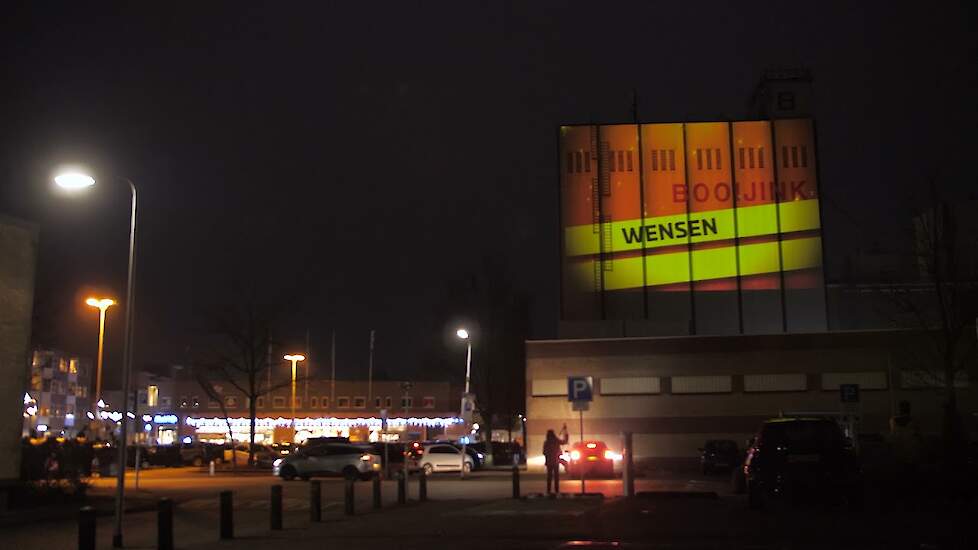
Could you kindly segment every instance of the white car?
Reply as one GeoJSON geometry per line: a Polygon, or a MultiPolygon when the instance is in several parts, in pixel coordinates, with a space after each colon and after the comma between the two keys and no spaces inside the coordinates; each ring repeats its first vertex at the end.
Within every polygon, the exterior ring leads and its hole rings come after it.
{"type": "MultiPolygon", "coordinates": [[[[463,468],[462,463],[462,451],[454,446],[445,444],[437,444],[425,447],[419,462],[425,475],[429,475],[435,472],[457,472],[463,468]]],[[[466,473],[471,471],[473,467],[473,460],[469,455],[465,455],[464,470],[466,473]]]]}

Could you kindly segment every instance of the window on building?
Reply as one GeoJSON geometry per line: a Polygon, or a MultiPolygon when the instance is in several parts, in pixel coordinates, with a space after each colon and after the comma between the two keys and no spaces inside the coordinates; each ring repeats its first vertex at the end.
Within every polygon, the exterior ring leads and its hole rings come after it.
{"type": "Polygon", "coordinates": [[[357,396],[359,397],[354,397],[353,404],[354,408],[358,408],[361,409],[366,407],[366,398],[362,396],[357,396]]]}
{"type": "Polygon", "coordinates": [[[237,397],[233,396],[227,396],[225,399],[225,403],[226,407],[231,408],[235,408],[238,406],[238,402],[237,397]]]}
{"type": "Polygon", "coordinates": [[[432,396],[425,396],[422,400],[422,407],[424,408],[431,409],[435,408],[435,398],[432,396]]]}
{"type": "Polygon", "coordinates": [[[69,362],[69,367],[68,372],[73,374],[77,374],[78,372],[78,359],[76,358],[72,358],[69,362]]]}
{"type": "Polygon", "coordinates": [[[777,103],[778,109],[783,110],[795,110],[795,93],[786,91],[782,91],[777,93],[777,103]]]}
{"type": "Polygon", "coordinates": [[[61,358],[58,363],[58,370],[61,372],[67,372],[68,368],[67,367],[67,363],[64,358],[61,358]]]}
{"type": "Polygon", "coordinates": [[[349,408],[349,397],[338,397],[337,400],[337,407],[340,408],[349,408]]]}
{"type": "Polygon", "coordinates": [[[210,400],[209,398],[208,403],[208,408],[211,409],[216,409],[220,408],[220,403],[216,400],[210,400]]]}
{"type": "Polygon", "coordinates": [[[382,399],[380,396],[376,396],[374,400],[375,400],[374,407],[379,409],[382,405],[382,399]]]}
{"type": "Polygon", "coordinates": [[[409,396],[405,397],[401,396],[401,407],[404,408],[409,408],[413,406],[413,397],[409,396]]]}
{"type": "Polygon", "coordinates": [[[147,406],[152,407],[157,407],[159,404],[159,390],[158,386],[154,385],[149,385],[147,388],[147,406]]]}
{"type": "Polygon", "coordinates": [[[329,408],[329,397],[325,396],[322,396],[320,401],[321,403],[321,407],[325,409],[329,408]]]}
{"type": "Polygon", "coordinates": [[[310,398],[310,408],[314,408],[312,409],[318,408],[319,404],[318,403],[318,398],[314,396],[310,398]]]}
{"type": "Polygon", "coordinates": [[[295,401],[295,407],[297,408],[301,408],[302,406],[302,397],[300,396],[296,396],[295,401]]]}
{"type": "Polygon", "coordinates": [[[280,409],[285,408],[286,404],[286,398],[279,396],[274,396],[272,402],[273,408],[280,409]]]}
{"type": "Polygon", "coordinates": [[[169,409],[172,405],[172,398],[168,396],[162,396],[164,397],[160,397],[160,405],[162,408],[169,409]]]}
{"type": "Polygon", "coordinates": [[[256,408],[264,408],[265,404],[265,399],[262,395],[256,399],[256,408]]]}
{"type": "Polygon", "coordinates": [[[188,397],[184,396],[180,396],[179,407],[182,408],[188,408],[190,404],[189,401],[188,397]]]}
{"type": "Polygon", "coordinates": [[[198,396],[192,396],[191,400],[191,404],[193,408],[199,408],[200,406],[200,400],[198,396]]]}
{"type": "Polygon", "coordinates": [[[389,408],[388,409],[392,407],[392,397],[390,396],[386,396],[384,400],[385,404],[385,408],[389,408]]]}

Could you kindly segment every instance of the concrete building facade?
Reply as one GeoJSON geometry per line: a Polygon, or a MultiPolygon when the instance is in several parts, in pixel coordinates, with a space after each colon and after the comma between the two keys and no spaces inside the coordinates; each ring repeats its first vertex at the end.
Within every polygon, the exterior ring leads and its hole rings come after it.
{"type": "MultiPolygon", "coordinates": [[[[567,376],[591,376],[594,380],[594,400],[583,416],[584,438],[603,440],[617,450],[623,430],[633,432],[635,459],[641,463],[692,463],[707,439],[732,439],[742,446],[764,420],[783,413],[814,412],[838,415],[856,433],[887,433],[889,418],[902,399],[911,402],[916,420],[925,432],[939,433],[941,415],[939,394],[942,381],[933,373],[922,370],[912,355],[900,352],[922,336],[909,331],[864,331],[801,334],[628,338],[528,341],[526,381],[528,457],[540,455],[546,431],[567,425],[571,441],[579,439],[579,415],[567,400],[567,376]],[[842,405],[840,397],[841,384],[859,384],[859,404],[842,405]]],[[[974,433],[978,399],[974,384],[964,376],[955,382],[966,429],[974,433]]]]}

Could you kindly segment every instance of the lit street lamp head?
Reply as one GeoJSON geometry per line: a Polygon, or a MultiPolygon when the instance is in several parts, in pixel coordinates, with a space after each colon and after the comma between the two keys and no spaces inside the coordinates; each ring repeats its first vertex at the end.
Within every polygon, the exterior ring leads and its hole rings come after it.
{"type": "Polygon", "coordinates": [[[297,355],[286,355],[285,354],[284,359],[290,361],[303,361],[305,360],[305,356],[300,354],[295,354],[297,355]]]}
{"type": "Polygon", "coordinates": [[[85,303],[90,306],[99,308],[100,310],[104,310],[111,306],[117,303],[112,299],[106,298],[101,299],[93,298],[88,298],[85,303]]]}
{"type": "Polygon", "coordinates": [[[89,187],[95,185],[95,179],[88,175],[77,172],[69,172],[58,175],[54,179],[56,184],[60,187],[67,190],[77,190],[89,187]]]}
{"type": "Polygon", "coordinates": [[[457,330],[457,336],[462,339],[467,339],[469,338],[469,334],[466,329],[462,328],[461,328],[457,330]]]}

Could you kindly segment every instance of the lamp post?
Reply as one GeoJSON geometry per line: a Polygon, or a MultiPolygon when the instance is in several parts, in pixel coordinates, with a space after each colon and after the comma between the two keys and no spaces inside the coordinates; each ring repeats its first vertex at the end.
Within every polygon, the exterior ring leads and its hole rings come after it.
{"type": "Polygon", "coordinates": [[[114,300],[107,298],[100,299],[96,298],[87,298],[86,304],[99,309],[99,328],[98,345],[97,366],[95,396],[93,400],[93,413],[97,415],[97,404],[101,399],[102,375],[104,340],[104,333],[106,310],[111,306],[117,304],[114,300]]]}
{"type": "MultiPolygon", "coordinates": [[[[122,526],[124,510],[124,501],[127,427],[129,414],[128,400],[132,357],[132,338],[133,328],[136,244],[137,210],[137,192],[132,180],[124,179],[130,188],[131,196],[129,245],[125,321],[124,350],[122,377],[122,420],[120,426],[120,441],[118,453],[115,510],[113,540],[113,547],[119,548],[123,547],[122,526]]],[[[78,172],[67,172],[54,177],[56,185],[68,191],[76,191],[85,189],[95,184],[95,179],[89,175],[78,172]]]]}
{"type": "Polygon", "coordinates": [[[460,412],[466,432],[466,434],[462,440],[461,467],[460,474],[463,479],[465,476],[466,453],[469,427],[469,417],[466,416],[466,407],[469,397],[470,385],[471,357],[472,349],[470,336],[465,328],[459,328],[456,333],[459,338],[465,340],[467,345],[466,362],[465,381],[464,390],[461,402],[460,412]]]}
{"type": "Polygon", "coordinates": [[[291,361],[291,410],[292,416],[293,438],[292,443],[295,443],[296,425],[296,390],[297,362],[305,360],[305,356],[300,354],[296,354],[292,355],[284,355],[285,360],[291,361]]]}

